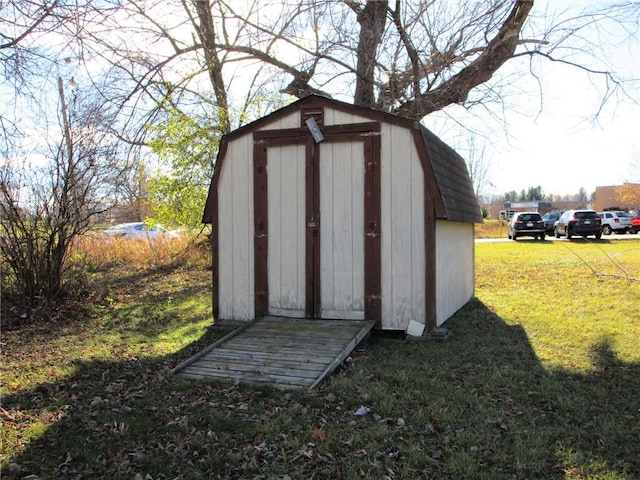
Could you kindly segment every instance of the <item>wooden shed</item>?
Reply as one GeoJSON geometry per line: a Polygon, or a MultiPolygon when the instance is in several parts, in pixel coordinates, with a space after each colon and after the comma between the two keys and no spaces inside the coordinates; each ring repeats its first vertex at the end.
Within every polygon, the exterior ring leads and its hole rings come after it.
{"type": "Polygon", "coordinates": [[[464,160],[419,122],[318,96],[309,96],[243,127],[223,137],[202,220],[212,226],[214,318],[247,321],[266,315],[305,318],[374,320],[376,329],[402,331],[418,326],[419,332],[433,332],[472,297],[474,292],[474,223],[483,221],[464,160]]]}

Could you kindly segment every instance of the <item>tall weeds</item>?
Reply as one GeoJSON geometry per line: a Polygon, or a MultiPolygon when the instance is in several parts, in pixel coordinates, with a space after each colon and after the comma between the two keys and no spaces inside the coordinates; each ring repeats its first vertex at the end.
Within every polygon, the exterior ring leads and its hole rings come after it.
{"type": "Polygon", "coordinates": [[[184,234],[178,238],[170,239],[157,238],[152,240],[144,239],[106,239],[100,234],[84,235],[74,244],[72,258],[81,259],[84,263],[87,271],[100,271],[110,268],[141,270],[152,268],[191,266],[207,267],[210,261],[210,249],[209,244],[205,236],[199,235],[184,234]]]}
{"type": "Polygon", "coordinates": [[[60,306],[61,301],[71,304],[84,303],[90,298],[103,298],[108,297],[113,282],[129,273],[144,278],[145,271],[151,272],[166,269],[190,268],[207,269],[210,265],[210,245],[206,236],[186,233],[175,239],[139,239],[131,240],[107,239],[98,231],[76,237],[70,248],[65,260],[62,276],[60,294],[46,302],[38,301],[28,305],[20,301],[19,289],[11,270],[2,265],[2,325],[18,325],[28,318],[34,321],[50,319],[53,304],[60,306]]]}

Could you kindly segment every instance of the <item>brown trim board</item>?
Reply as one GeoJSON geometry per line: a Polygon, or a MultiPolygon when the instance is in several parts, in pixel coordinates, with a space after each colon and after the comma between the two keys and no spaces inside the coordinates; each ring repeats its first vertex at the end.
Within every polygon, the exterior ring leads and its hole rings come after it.
{"type": "Polygon", "coordinates": [[[320,317],[321,305],[321,245],[319,232],[321,227],[320,222],[320,147],[311,140],[310,140],[307,145],[309,167],[312,178],[311,183],[307,183],[307,187],[311,186],[311,194],[307,193],[307,199],[310,205],[310,216],[307,225],[307,237],[311,244],[311,249],[307,251],[307,257],[311,256],[310,270],[306,272],[307,278],[310,283],[306,292],[311,298],[307,298],[308,303],[310,301],[309,307],[306,313],[308,317],[320,317]]]}
{"type": "Polygon", "coordinates": [[[364,258],[365,292],[365,318],[376,322],[376,328],[381,328],[382,307],[381,302],[382,298],[381,289],[381,166],[381,139],[379,134],[369,136],[364,143],[365,178],[364,199],[365,245],[364,258]]]}
{"type": "Polygon", "coordinates": [[[424,202],[424,238],[425,260],[425,328],[427,332],[432,332],[436,330],[437,326],[437,300],[436,296],[437,292],[436,278],[436,237],[435,218],[433,204],[429,194],[425,193],[424,202]]]}
{"type": "Polygon", "coordinates": [[[254,209],[254,285],[255,307],[255,316],[265,316],[268,312],[268,211],[267,144],[256,140],[253,149],[254,209]]]}
{"type": "Polygon", "coordinates": [[[446,218],[447,215],[444,203],[440,192],[429,156],[420,130],[416,128],[411,131],[415,146],[417,150],[419,157],[425,176],[425,197],[430,197],[433,209],[437,218],[446,218]]]}
{"type": "Polygon", "coordinates": [[[219,320],[219,240],[219,219],[218,212],[219,208],[218,187],[220,173],[226,157],[228,142],[223,141],[220,146],[215,168],[216,170],[212,180],[206,203],[203,221],[209,221],[211,224],[211,239],[212,267],[212,315],[214,322],[219,320]]]}
{"type": "Polygon", "coordinates": [[[437,327],[437,321],[436,248],[436,218],[445,218],[446,214],[444,206],[435,178],[422,135],[419,130],[412,130],[412,134],[423,170],[424,188],[423,206],[424,210],[424,241],[425,263],[425,328],[427,332],[434,332],[437,327]]]}

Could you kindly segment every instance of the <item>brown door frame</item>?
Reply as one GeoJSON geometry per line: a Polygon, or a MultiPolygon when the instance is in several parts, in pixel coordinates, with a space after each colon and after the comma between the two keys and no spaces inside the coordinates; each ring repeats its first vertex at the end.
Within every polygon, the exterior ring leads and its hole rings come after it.
{"type": "MultiPolygon", "coordinates": [[[[268,314],[268,202],[267,151],[268,147],[291,145],[305,145],[305,214],[306,232],[305,315],[311,318],[319,317],[321,288],[320,271],[320,244],[318,232],[320,228],[320,149],[306,128],[294,129],[266,130],[254,132],[253,164],[254,186],[254,241],[255,317],[268,314]]],[[[381,145],[379,121],[362,123],[321,127],[325,143],[348,142],[362,142],[364,150],[365,173],[364,198],[364,281],[365,319],[374,320],[379,328],[381,321],[381,189],[380,166],[381,145]]]]}

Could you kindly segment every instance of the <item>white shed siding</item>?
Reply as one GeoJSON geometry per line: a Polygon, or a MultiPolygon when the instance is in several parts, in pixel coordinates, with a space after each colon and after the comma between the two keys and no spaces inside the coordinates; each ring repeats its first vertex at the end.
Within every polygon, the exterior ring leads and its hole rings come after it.
{"type": "Polygon", "coordinates": [[[324,111],[324,125],[335,125],[348,124],[369,122],[370,119],[349,113],[334,109],[326,108],[324,111]]]}
{"type": "Polygon", "coordinates": [[[269,313],[275,315],[285,315],[304,318],[305,307],[305,145],[294,145],[267,149],[268,193],[268,228],[269,232],[268,259],[269,313]]]}
{"type": "Polygon", "coordinates": [[[253,194],[253,144],[251,136],[243,136],[229,144],[225,161],[225,167],[218,181],[218,233],[219,251],[224,253],[218,256],[219,286],[219,315],[221,319],[249,320],[254,318],[254,249],[253,194]]]}
{"type": "Polygon", "coordinates": [[[475,246],[474,241],[474,224],[438,220],[436,224],[436,256],[437,324],[440,325],[470,300],[474,293],[474,268],[475,264],[474,253],[475,246]]]}
{"type": "MultiPolygon", "coordinates": [[[[255,318],[254,241],[253,179],[253,135],[249,133],[230,142],[227,149],[224,170],[220,175],[218,187],[218,241],[219,245],[218,272],[219,318],[246,321],[255,318]]],[[[264,126],[261,130],[289,128],[298,128],[300,124],[300,115],[296,112],[264,126]]]]}
{"type": "Polygon", "coordinates": [[[381,177],[381,242],[382,314],[382,329],[405,330],[411,318],[424,323],[425,313],[425,263],[424,240],[424,206],[423,199],[424,191],[423,170],[409,129],[388,124],[382,124],[381,177]]]}
{"type": "Polygon", "coordinates": [[[288,115],[268,123],[258,130],[274,130],[281,129],[300,128],[300,112],[295,112],[295,113],[288,115]]]}
{"type": "MultiPolygon", "coordinates": [[[[371,119],[334,109],[328,108],[324,108],[324,125],[335,125],[359,123],[369,122],[371,119]]],[[[271,130],[295,128],[300,128],[300,112],[297,111],[293,113],[263,125],[259,130],[271,130]]]]}

